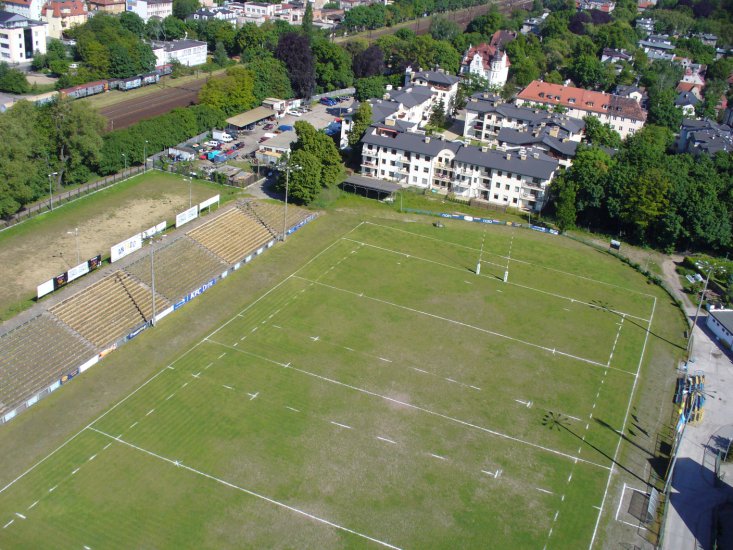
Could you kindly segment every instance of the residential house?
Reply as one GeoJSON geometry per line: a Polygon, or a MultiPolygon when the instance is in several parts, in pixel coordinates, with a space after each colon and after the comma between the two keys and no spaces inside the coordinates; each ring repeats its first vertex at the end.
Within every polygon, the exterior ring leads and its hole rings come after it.
{"type": "Polygon", "coordinates": [[[579,10],[596,10],[601,11],[607,13],[611,13],[615,8],[615,2],[607,0],[576,0],[576,8],[579,10]]]}
{"type": "Polygon", "coordinates": [[[460,74],[465,76],[471,74],[481,77],[487,80],[490,87],[502,87],[506,84],[510,62],[506,53],[489,44],[483,43],[476,46],[470,46],[464,55],[461,65],[460,74]]]}
{"type": "Polygon", "coordinates": [[[606,123],[619,133],[622,139],[640,130],[646,122],[647,113],[638,102],[631,98],[625,97],[540,81],[535,80],[517,95],[516,105],[544,105],[551,109],[558,105],[566,109],[568,117],[581,118],[588,116],[593,116],[599,119],[602,123],[606,123]]]}
{"type": "Polygon", "coordinates": [[[451,112],[452,107],[455,103],[455,98],[457,94],[460,78],[446,73],[443,69],[425,71],[421,70],[415,72],[408,66],[405,71],[405,89],[411,85],[416,86],[424,86],[430,89],[433,96],[434,103],[442,101],[447,113],[451,112]]]}
{"type": "Polygon", "coordinates": [[[525,131],[509,128],[502,128],[499,132],[497,139],[500,149],[507,151],[521,151],[529,148],[544,152],[548,157],[556,159],[561,167],[566,168],[570,167],[575,156],[579,142],[560,135],[560,126],[538,128],[530,131],[525,131]]]}
{"type": "Polygon", "coordinates": [[[281,133],[259,145],[258,150],[255,155],[259,162],[263,164],[276,164],[286,157],[290,154],[292,144],[296,142],[298,138],[295,131],[287,131],[281,133]]]}
{"type": "Polygon", "coordinates": [[[506,45],[511,42],[515,40],[518,34],[516,31],[501,30],[497,30],[492,36],[490,41],[490,45],[494,47],[498,50],[505,50],[506,45]]]}
{"type": "Polygon", "coordinates": [[[505,103],[499,96],[486,93],[477,93],[472,96],[467,103],[465,109],[463,136],[470,139],[476,139],[494,146],[499,142],[501,129],[509,129],[532,134],[538,136],[546,131],[556,138],[577,142],[581,141],[585,125],[584,121],[563,114],[553,113],[545,110],[505,103]]]}
{"type": "Polygon", "coordinates": [[[550,12],[546,11],[540,16],[526,19],[523,23],[523,25],[520,30],[520,33],[524,35],[531,34],[529,33],[539,36],[541,31],[541,27],[547,17],[548,17],[550,12]]]}
{"type": "Polygon", "coordinates": [[[152,41],[151,46],[156,57],[156,66],[168,64],[173,61],[177,61],[183,65],[190,66],[195,66],[205,64],[207,60],[207,42],[185,39],[184,40],[162,41],[152,41]]]}
{"type": "Polygon", "coordinates": [[[88,7],[90,12],[102,12],[112,14],[118,14],[124,12],[126,9],[126,0],[87,0],[88,7]]]}
{"type": "MultiPolygon", "coordinates": [[[[709,119],[698,120],[690,119],[683,119],[677,144],[678,148],[678,152],[683,153],[704,154],[713,155],[718,152],[725,152],[729,153],[733,152],[733,127],[727,124],[721,124],[709,119]]],[[[733,115],[730,120],[733,123],[733,115]]]]}
{"type": "Polygon", "coordinates": [[[547,199],[547,188],[559,168],[558,162],[539,151],[508,152],[465,145],[411,132],[401,132],[387,125],[373,125],[362,139],[362,175],[396,182],[402,185],[453,193],[462,198],[476,198],[495,204],[533,211],[541,210],[547,199]]]}
{"type": "Polygon", "coordinates": [[[733,310],[729,309],[719,309],[711,308],[707,317],[706,325],[716,337],[721,342],[725,348],[730,349],[733,347],[733,310]]]}
{"type": "Polygon", "coordinates": [[[41,21],[41,10],[46,0],[3,0],[0,5],[4,11],[20,15],[28,19],[35,21],[41,21]]]}
{"type": "Polygon", "coordinates": [[[641,18],[636,20],[635,24],[636,28],[640,30],[647,35],[654,33],[654,20],[650,18],[641,18]]]}
{"type": "Polygon", "coordinates": [[[42,7],[42,20],[48,24],[47,31],[49,38],[61,39],[64,32],[74,26],[84,24],[88,18],[88,14],[85,3],[81,0],[52,0],[42,7]]]}
{"type": "Polygon", "coordinates": [[[696,38],[700,40],[703,45],[709,46],[716,47],[718,38],[715,34],[707,33],[697,33],[691,35],[691,38],[696,38]]]}
{"type": "Polygon", "coordinates": [[[675,89],[679,93],[688,92],[694,94],[699,100],[703,99],[702,91],[703,85],[701,84],[690,82],[680,81],[675,89]]]}
{"type": "Polygon", "coordinates": [[[637,11],[641,13],[656,6],[657,2],[657,0],[637,0],[637,11]]]}
{"type": "Polygon", "coordinates": [[[612,94],[619,96],[633,99],[643,107],[646,108],[648,100],[648,95],[645,88],[631,85],[617,85],[612,94]]]}
{"type": "Polygon", "coordinates": [[[680,92],[675,100],[674,104],[682,110],[684,116],[689,117],[693,117],[695,113],[696,106],[701,102],[693,93],[689,92],[680,92]]]}
{"type": "Polygon", "coordinates": [[[217,7],[210,8],[200,8],[186,19],[199,20],[216,20],[234,22],[237,20],[237,14],[230,9],[217,7]]]}
{"type": "Polygon", "coordinates": [[[274,17],[278,9],[278,4],[273,4],[258,2],[244,2],[244,15],[248,17],[264,17],[266,20],[274,17]]]}
{"type": "Polygon", "coordinates": [[[31,61],[35,52],[46,54],[47,23],[40,21],[32,20],[21,15],[6,11],[0,11],[0,62],[13,63],[27,63],[31,61]]]}
{"type": "Polygon", "coordinates": [[[132,11],[138,15],[147,23],[150,18],[154,17],[162,20],[171,15],[172,15],[172,0],[127,0],[127,11],[132,11]]]}
{"type": "Polygon", "coordinates": [[[629,53],[624,50],[620,50],[608,48],[604,48],[602,52],[601,58],[601,62],[606,63],[606,62],[613,63],[626,62],[628,63],[633,61],[633,57],[629,53]]]}

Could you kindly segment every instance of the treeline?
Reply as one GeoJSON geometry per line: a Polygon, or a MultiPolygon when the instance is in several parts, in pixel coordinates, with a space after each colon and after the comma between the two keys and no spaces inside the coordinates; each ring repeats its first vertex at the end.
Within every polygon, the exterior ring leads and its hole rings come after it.
{"type": "Polygon", "coordinates": [[[60,100],[39,108],[22,100],[0,116],[0,155],[3,160],[0,164],[0,218],[12,215],[25,205],[47,195],[50,186],[57,190],[67,185],[84,183],[96,175],[106,175],[121,170],[123,166],[142,163],[145,148],[148,155],[181,142],[193,136],[222,125],[225,115],[220,110],[204,105],[175,110],[165,115],[139,123],[127,129],[120,130],[103,135],[105,120],[83,102],[60,100]]]}
{"type": "Polygon", "coordinates": [[[431,14],[447,12],[484,4],[483,0],[395,0],[392,4],[386,5],[379,3],[366,6],[357,6],[346,12],[343,22],[343,26],[350,31],[357,30],[370,30],[392,25],[409,20],[426,17],[431,14]]]}
{"type": "Polygon", "coordinates": [[[570,169],[556,179],[552,186],[552,194],[557,222],[563,230],[577,226],[621,236],[634,242],[667,250],[707,250],[719,252],[730,249],[733,244],[731,229],[733,221],[733,154],[719,153],[713,157],[673,154],[674,136],[668,129],[648,124],[640,133],[628,138],[613,157],[600,146],[580,146],[570,169]]]}

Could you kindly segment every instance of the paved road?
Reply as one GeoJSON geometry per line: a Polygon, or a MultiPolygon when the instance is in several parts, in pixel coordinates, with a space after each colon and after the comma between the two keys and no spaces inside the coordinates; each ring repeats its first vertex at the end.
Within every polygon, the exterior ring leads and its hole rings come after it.
{"type": "MultiPolygon", "coordinates": [[[[694,342],[691,371],[705,372],[707,396],[704,419],[698,426],[688,425],[685,430],[673,476],[669,510],[664,532],[664,548],[671,550],[692,550],[712,548],[712,521],[714,508],[728,499],[733,499],[733,489],[730,484],[733,471],[724,471],[728,482],[716,484],[714,469],[716,451],[726,446],[733,436],[733,360],[716,342],[714,337],[705,327],[706,317],[703,311],[693,332],[694,342]]],[[[686,301],[686,312],[690,318],[694,317],[695,306],[686,301]]]]}

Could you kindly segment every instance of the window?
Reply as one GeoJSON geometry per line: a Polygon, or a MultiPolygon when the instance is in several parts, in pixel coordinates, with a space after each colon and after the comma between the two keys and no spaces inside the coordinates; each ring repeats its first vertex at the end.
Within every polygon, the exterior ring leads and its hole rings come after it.
{"type": "Polygon", "coordinates": [[[520,191],[520,187],[519,186],[515,186],[515,192],[519,193],[518,192],[520,191]]]}
{"type": "Polygon", "coordinates": [[[503,200],[504,202],[508,202],[509,200],[508,196],[503,196],[503,200]]]}
{"type": "Polygon", "coordinates": [[[396,149],[392,149],[391,152],[393,155],[396,154],[397,154],[396,149]]]}
{"type": "Polygon", "coordinates": [[[513,203],[516,204],[518,203],[518,199],[517,198],[513,198],[513,203]]]}
{"type": "Polygon", "coordinates": [[[500,187],[500,183],[498,182],[499,181],[495,182],[495,187],[498,188],[500,187]]]}
{"type": "Polygon", "coordinates": [[[385,170],[381,170],[381,175],[384,176],[385,174],[385,170]]]}
{"type": "Polygon", "coordinates": [[[413,183],[417,183],[417,176],[413,176],[413,183]]]}
{"type": "Polygon", "coordinates": [[[429,168],[428,167],[424,167],[423,170],[424,173],[428,173],[429,172],[429,168]]]}
{"type": "Polygon", "coordinates": [[[503,171],[499,170],[501,171],[497,171],[497,176],[502,177],[503,175],[503,171]]]}
{"type": "Polygon", "coordinates": [[[396,163],[393,159],[390,163],[390,165],[394,167],[395,165],[396,167],[396,163]]]}
{"type": "Polygon", "coordinates": [[[497,200],[499,199],[499,195],[498,194],[494,194],[493,197],[496,201],[497,200]]]}
{"type": "Polygon", "coordinates": [[[428,181],[427,182],[427,178],[422,178],[422,183],[423,185],[427,185],[428,181]]]}
{"type": "Polygon", "coordinates": [[[510,185],[508,184],[505,185],[505,190],[508,191],[510,190],[510,185]]]}
{"type": "Polygon", "coordinates": [[[386,159],[382,158],[384,159],[381,159],[381,164],[386,164],[386,159]]]}

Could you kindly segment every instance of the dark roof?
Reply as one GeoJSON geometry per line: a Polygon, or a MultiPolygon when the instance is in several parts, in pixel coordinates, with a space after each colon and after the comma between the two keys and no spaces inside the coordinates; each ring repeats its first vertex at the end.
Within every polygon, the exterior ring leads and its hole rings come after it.
{"type": "Polygon", "coordinates": [[[423,79],[431,83],[450,86],[460,81],[459,77],[454,76],[438,71],[420,71],[415,74],[415,76],[423,79]]]}
{"type": "Polygon", "coordinates": [[[546,131],[536,135],[531,132],[523,132],[508,128],[502,128],[498,135],[498,140],[501,144],[506,143],[512,145],[532,145],[543,144],[548,148],[566,157],[574,157],[577,149],[578,143],[574,141],[560,139],[551,135],[546,131]]]}
{"type": "Polygon", "coordinates": [[[408,152],[427,155],[432,157],[436,156],[442,151],[446,149],[456,152],[460,146],[459,144],[435,138],[429,138],[421,134],[396,132],[395,137],[390,137],[373,133],[375,128],[373,126],[362,138],[362,143],[375,145],[389,148],[393,148],[408,152]]]}
{"type": "Polygon", "coordinates": [[[484,151],[478,147],[468,146],[463,146],[458,151],[455,157],[455,161],[478,166],[500,170],[543,179],[549,179],[558,166],[558,162],[554,160],[536,158],[529,156],[521,160],[517,152],[507,152],[492,150],[484,151]]]}
{"type": "Polygon", "coordinates": [[[710,310],[709,314],[716,319],[725,328],[731,333],[733,334],[733,310],[710,310]]]}
{"type": "Polygon", "coordinates": [[[397,184],[376,178],[366,177],[358,175],[351,175],[345,180],[344,184],[346,184],[362,188],[376,191],[384,193],[393,193],[401,189],[401,186],[397,184]]]}
{"type": "Polygon", "coordinates": [[[689,105],[696,106],[700,101],[696,96],[690,92],[683,92],[679,94],[675,100],[675,106],[685,106],[689,105]]]}
{"type": "Polygon", "coordinates": [[[400,103],[409,108],[419,105],[429,100],[433,96],[433,92],[428,87],[415,85],[402,90],[388,92],[390,100],[400,103]]]}

